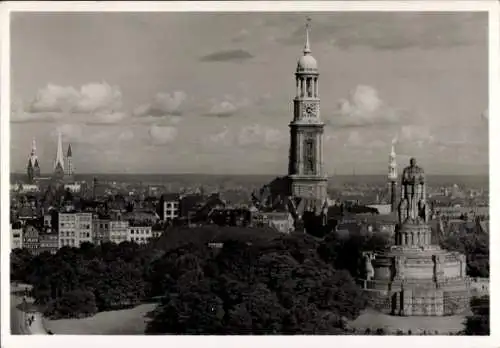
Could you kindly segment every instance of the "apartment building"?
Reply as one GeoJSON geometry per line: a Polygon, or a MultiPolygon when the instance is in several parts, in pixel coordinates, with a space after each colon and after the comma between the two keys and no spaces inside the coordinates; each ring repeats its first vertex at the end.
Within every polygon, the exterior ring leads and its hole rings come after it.
{"type": "Polygon", "coordinates": [[[130,241],[134,242],[138,244],[144,244],[149,242],[152,238],[152,227],[150,226],[141,225],[137,224],[133,224],[127,228],[127,240],[130,241]]]}
{"type": "Polygon", "coordinates": [[[172,221],[179,217],[179,206],[180,196],[177,194],[165,194],[161,196],[159,203],[159,210],[158,212],[162,221],[172,221]]]}
{"type": "Polygon", "coordinates": [[[110,224],[111,220],[109,218],[101,216],[95,214],[92,221],[93,225],[92,232],[92,239],[94,244],[98,245],[105,241],[109,241],[110,237],[110,224]]]}
{"type": "Polygon", "coordinates": [[[125,241],[129,240],[128,237],[129,232],[128,230],[129,226],[129,222],[125,220],[113,220],[109,222],[109,233],[107,236],[105,235],[103,240],[111,242],[118,244],[125,241]]]}
{"type": "Polygon", "coordinates": [[[85,242],[92,242],[92,229],[93,225],[92,220],[92,213],[74,212],[69,213],[59,213],[58,218],[58,222],[59,248],[66,246],[74,247],[78,247],[85,242]]]}
{"type": "Polygon", "coordinates": [[[22,233],[23,243],[22,241],[23,248],[27,249],[31,252],[36,253],[38,248],[39,248],[39,230],[35,227],[31,225],[25,225],[23,229],[23,235],[22,233]]]}
{"type": "Polygon", "coordinates": [[[56,253],[59,247],[59,245],[58,234],[53,232],[45,232],[39,234],[39,247],[36,253],[48,252],[52,254],[56,253]]]}
{"type": "Polygon", "coordinates": [[[10,224],[11,238],[11,250],[21,248],[23,248],[23,231],[22,226],[20,222],[15,222],[14,224],[10,224]]]}

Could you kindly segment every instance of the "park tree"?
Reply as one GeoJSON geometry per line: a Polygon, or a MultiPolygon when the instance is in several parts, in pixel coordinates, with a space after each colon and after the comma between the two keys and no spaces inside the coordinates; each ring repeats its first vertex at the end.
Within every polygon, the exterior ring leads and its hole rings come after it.
{"type": "Polygon", "coordinates": [[[489,296],[485,296],[478,298],[471,298],[471,309],[473,314],[467,317],[464,324],[465,325],[464,334],[467,335],[490,335],[490,305],[489,296]]]}

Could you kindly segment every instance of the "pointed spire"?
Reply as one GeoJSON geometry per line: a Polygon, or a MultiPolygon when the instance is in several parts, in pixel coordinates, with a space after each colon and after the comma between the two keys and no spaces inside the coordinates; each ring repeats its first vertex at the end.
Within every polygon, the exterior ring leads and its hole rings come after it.
{"type": "Polygon", "coordinates": [[[310,24],[311,19],[312,18],[308,17],[306,19],[306,39],[304,49],[304,55],[310,54],[311,52],[309,40],[309,36],[310,24]]]}
{"type": "Polygon", "coordinates": [[[36,142],[35,138],[33,138],[32,143],[31,155],[36,155],[36,142]]]}
{"type": "Polygon", "coordinates": [[[72,157],[72,151],[71,144],[69,144],[68,147],[67,153],[67,157],[72,157]]]}
{"type": "Polygon", "coordinates": [[[396,180],[398,175],[397,172],[397,165],[395,147],[396,141],[393,139],[391,146],[391,151],[389,159],[389,170],[388,177],[391,182],[395,181],[396,180]]]}
{"type": "Polygon", "coordinates": [[[62,145],[62,135],[61,131],[58,131],[58,138],[57,151],[56,160],[54,165],[54,169],[58,168],[59,165],[63,170],[64,168],[64,163],[62,145]]]}

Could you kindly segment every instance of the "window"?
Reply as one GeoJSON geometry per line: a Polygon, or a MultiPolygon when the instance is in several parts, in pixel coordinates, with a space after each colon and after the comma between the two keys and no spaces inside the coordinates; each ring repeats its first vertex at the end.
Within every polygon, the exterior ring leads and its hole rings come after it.
{"type": "Polygon", "coordinates": [[[311,139],[306,139],[304,142],[304,173],[307,174],[314,174],[315,157],[314,148],[314,139],[309,138],[311,139]]]}

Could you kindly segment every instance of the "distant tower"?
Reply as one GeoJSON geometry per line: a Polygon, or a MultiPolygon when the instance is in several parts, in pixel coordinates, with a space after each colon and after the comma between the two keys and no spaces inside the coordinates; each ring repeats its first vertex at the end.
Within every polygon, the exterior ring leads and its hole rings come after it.
{"type": "Polygon", "coordinates": [[[96,197],[96,191],[98,183],[97,177],[93,177],[92,195],[92,197],[95,201],[96,197]]]}
{"type": "Polygon", "coordinates": [[[398,175],[397,170],[397,162],[396,160],[395,145],[393,141],[389,161],[389,165],[388,180],[389,182],[390,196],[391,212],[397,212],[397,179],[398,175]]]}
{"type": "Polygon", "coordinates": [[[60,180],[64,178],[64,173],[65,175],[64,168],[64,160],[62,146],[62,135],[60,131],[59,130],[58,137],[58,141],[56,159],[54,165],[54,178],[60,180]]]}
{"type": "Polygon", "coordinates": [[[34,138],[32,142],[32,147],[30,155],[28,159],[27,172],[29,182],[33,182],[34,180],[35,179],[40,177],[40,168],[37,155],[36,152],[36,142],[34,138]]]}
{"type": "Polygon", "coordinates": [[[307,20],[305,44],[303,55],[298,61],[296,72],[296,95],[294,99],[294,117],[290,125],[290,146],[288,176],[290,183],[290,195],[296,197],[319,200],[324,201],[327,197],[327,176],[323,167],[323,138],[324,124],[320,118],[320,104],[318,80],[319,76],[317,63],[311,52],[309,41],[309,19],[307,20]]]}
{"type": "Polygon", "coordinates": [[[72,159],[72,148],[70,143],[68,146],[66,160],[66,175],[70,178],[72,178],[74,174],[74,169],[72,159]]]}

